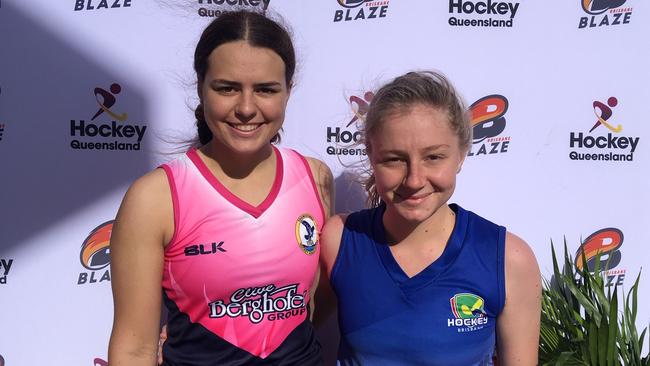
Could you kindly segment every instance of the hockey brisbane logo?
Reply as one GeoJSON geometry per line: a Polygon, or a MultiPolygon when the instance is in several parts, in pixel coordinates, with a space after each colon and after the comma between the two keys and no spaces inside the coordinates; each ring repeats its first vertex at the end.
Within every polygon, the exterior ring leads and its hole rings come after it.
{"type": "Polygon", "coordinates": [[[78,150],[107,150],[112,151],[137,150],[141,150],[141,142],[147,129],[146,125],[124,123],[128,118],[128,113],[118,110],[118,96],[122,91],[121,85],[113,82],[107,90],[100,87],[94,88],[94,94],[97,105],[96,111],[89,121],[83,119],[75,120],[70,120],[70,135],[72,139],[70,143],[71,148],[78,150]]]}
{"type": "Polygon", "coordinates": [[[606,280],[606,287],[622,285],[625,277],[626,270],[617,268],[622,259],[621,248],[624,238],[623,232],[617,228],[603,228],[593,233],[586,238],[576,252],[574,264],[578,270],[582,270],[586,261],[588,271],[593,272],[597,265],[602,271],[602,273],[606,280]]]}
{"type": "Polygon", "coordinates": [[[319,234],[317,229],[317,225],[315,219],[311,216],[306,214],[299,217],[296,223],[295,228],[295,232],[297,241],[300,247],[303,252],[310,255],[315,253],[316,251],[319,238],[319,234]]]}
{"type": "Polygon", "coordinates": [[[357,156],[366,155],[365,148],[354,147],[359,141],[361,137],[360,129],[358,125],[365,121],[365,116],[369,108],[369,104],[374,97],[374,93],[370,91],[366,91],[363,95],[353,95],[349,97],[348,102],[352,116],[343,128],[339,126],[327,126],[326,133],[327,143],[332,144],[326,147],[326,151],[328,155],[348,155],[357,156]]]}
{"type": "Polygon", "coordinates": [[[588,15],[580,18],[578,26],[579,29],[601,27],[613,26],[630,23],[632,11],[632,7],[623,6],[626,4],[627,0],[580,0],[583,11],[588,15]]]}
{"type": "Polygon", "coordinates": [[[488,318],[484,308],[484,300],[480,296],[468,293],[460,293],[455,295],[450,299],[451,311],[454,317],[448,319],[447,324],[448,327],[456,327],[458,332],[467,332],[482,329],[488,322],[488,318]]]}
{"type": "Polygon", "coordinates": [[[452,26],[479,27],[512,27],[514,19],[520,4],[516,2],[495,1],[491,0],[482,1],[456,0],[449,0],[449,14],[459,14],[448,18],[448,24],[452,26]]]}
{"type": "Polygon", "coordinates": [[[490,155],[494,154],[507,153],[510,141],[510,136],[500,136],[506,128],[506,120],[505,115],[508,109],[509,104],[507,99],[503,95],[492,94],[479,99],[470,106],[470,115],[473,137],[473,142],[470,150],[468,156],[490,155]]]}
{"type": "Polygon", "coordinates": [[[83,243],[80,252],[80,261],[82,265],[87,271],[79,273],[77,285],[96,283],[99,282],[110,281],[110,269],[108,267],[110,263],[110,241],[114,220],[111,220],[104,223],[92,230],[83,243]]]}
{"type": "Polygon", "coordinates": [[[390,0],[375,1],[371,0],[337,0],[337,1],[341,9],[335,10],[333,22],[367,20],[381,18],[386,18],[390,0]]]}
{"type": "Polygon", "coordinates": [[[615,108],[619,103],[618,99],[612,95],[606,102],[595,100],[592,105],[595,118],[594,123],[587,133],[581,132],[570,132],[569,141],[569,146],[572,150],[568,153],[571,160],[583,161],[585,160],[604,161],[618,161],[622,162],[633,161],[635,152],[639,144],[640,138],[635,136],[617,136],[623,132],[623,127],[617,120],[615,113],[615,108]]]}

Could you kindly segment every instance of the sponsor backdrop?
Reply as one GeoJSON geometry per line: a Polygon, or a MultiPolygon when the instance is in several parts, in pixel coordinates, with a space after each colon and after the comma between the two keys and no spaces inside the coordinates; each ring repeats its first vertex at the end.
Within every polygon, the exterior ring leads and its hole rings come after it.
{"type": "MultiPolygon", "coordinates": [[[[112,315],[109,242],[113,220],[123,194],[134,179],[175,156],[193,134],[193,108],[197,103],[191,57],[201,29],[214,17],[231,8],[263,9],[291,25],[300,63],[284,126],[283,145],[324,160],[336,175],[336,208],[339,212],[362,208],[365,199],[354,178],[365,153],[356,130],[378,85],[410,69],[437,69],[448,75],[461,92],[471,112],[475,138],[451,200],[505,226],[531,243],[545,276],[551,271],[550,242],[561,245],[565,239],[572,255],[583,249],[590,269],[600,249],[610,261],[607,282],[628,289],[648,259],[644,254],[650,239],[646,226],[650,219],[648,182],[650,125],[648,102],[650,98],[650,48],[646,47],[650,26],[650,3],[640,0],[567,0],[539,1],[513,0],[317,0],[159,0],[0,0],[0,226],[0,364],[9,366],[48,365],[105,365],[112,315]]],[[[650,280],[642,272],[639,325],[646,325],[650,319],[650,280]]],[[[455,303],[473,302],[473,298],[457,297],[455,303]]]]}

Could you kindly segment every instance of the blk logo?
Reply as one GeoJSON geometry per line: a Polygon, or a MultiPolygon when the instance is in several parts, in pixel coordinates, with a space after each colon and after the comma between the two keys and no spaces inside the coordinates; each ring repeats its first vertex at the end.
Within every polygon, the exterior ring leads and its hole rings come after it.
{"type": "Polygon", "coordinates": [[[226,249],[222,247],[225,242],[221,241],[219,242],[212,242],[211,245],[204,244],[200,244],[187,246],[184,250],[184,255],[187,256],[206,255],[210,254],[223,253],[227,251],[226,249]]]}

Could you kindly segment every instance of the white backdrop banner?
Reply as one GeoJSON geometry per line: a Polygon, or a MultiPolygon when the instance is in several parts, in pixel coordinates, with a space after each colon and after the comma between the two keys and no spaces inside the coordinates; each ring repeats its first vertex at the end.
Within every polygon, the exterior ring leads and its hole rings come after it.
{"type": "MultiPolygon", "coordinates": [[[[193,110],[197,102],[192,63],[194,47],[205,24],[231,8],[266,9],[272,17],[281,17],[291,28],[298,54],[298,69],[284,125],[283,145],[327,162],[336,176],[336,211],[341,212],[363,208],[365,196],[355,180],[357,164],[366,157],[356,127],[379,85],[409,70],[436,69],[447,75],[460,91],[472,113],[474,139],[452,200],[506,227],[529,242],[547,279],[551,270],[551,241],[560,249],[565,239],[572,255],[583,248],[589,257],[601,249],[610,261],[607,283],[628,289],[643,266],[648,263],[645,245],[649,243],[650,199],[647,176],[650,172],[648,102],[650,98],[650,2],[641,0],[472,1],[468,0],[302,0],[0,0],[0,341],[0,366],[56,365],[105,366],[113,312],[110,279],[109,241],[113,218],[129,183],[177,154],[182,142],[194,136],[193,110]]],[[[650,282],[644,272],[641,277],[638,322],[645,327],[650,319],[650,282]]]]}

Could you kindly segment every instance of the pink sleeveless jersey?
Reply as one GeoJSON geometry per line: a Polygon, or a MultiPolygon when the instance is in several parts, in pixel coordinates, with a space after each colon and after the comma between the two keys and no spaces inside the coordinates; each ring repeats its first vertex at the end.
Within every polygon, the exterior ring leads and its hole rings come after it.
{"type": "Polygon", "coordinates": [[[201,354],[199,337],[215,336],[227,342],[227,347],[233,346],[259,359],[264,359],[274,352],[299,325],[307,324],[309,291],[316,274],[320,249],[318,239],[324,220],[324,211],[307,161],[294,150],[274,148],[277,162],[276,176],[270,192],[264,201],[256,208],[233,195],[212,175],[195,150],[163,166],[171,187],[174,211],[175,232],[165,251],[163,279],[162,283],[166,304],[170,312],[170,344],[165,346],[170,358],[174,357],[174,347],[201,354]],[[185,329],[198,326],[198,332],[185,329]],[[173,319],[186,318],[183,323],[173,319]],[[193,343],[189,348],[184,343],[193,343]]]}

